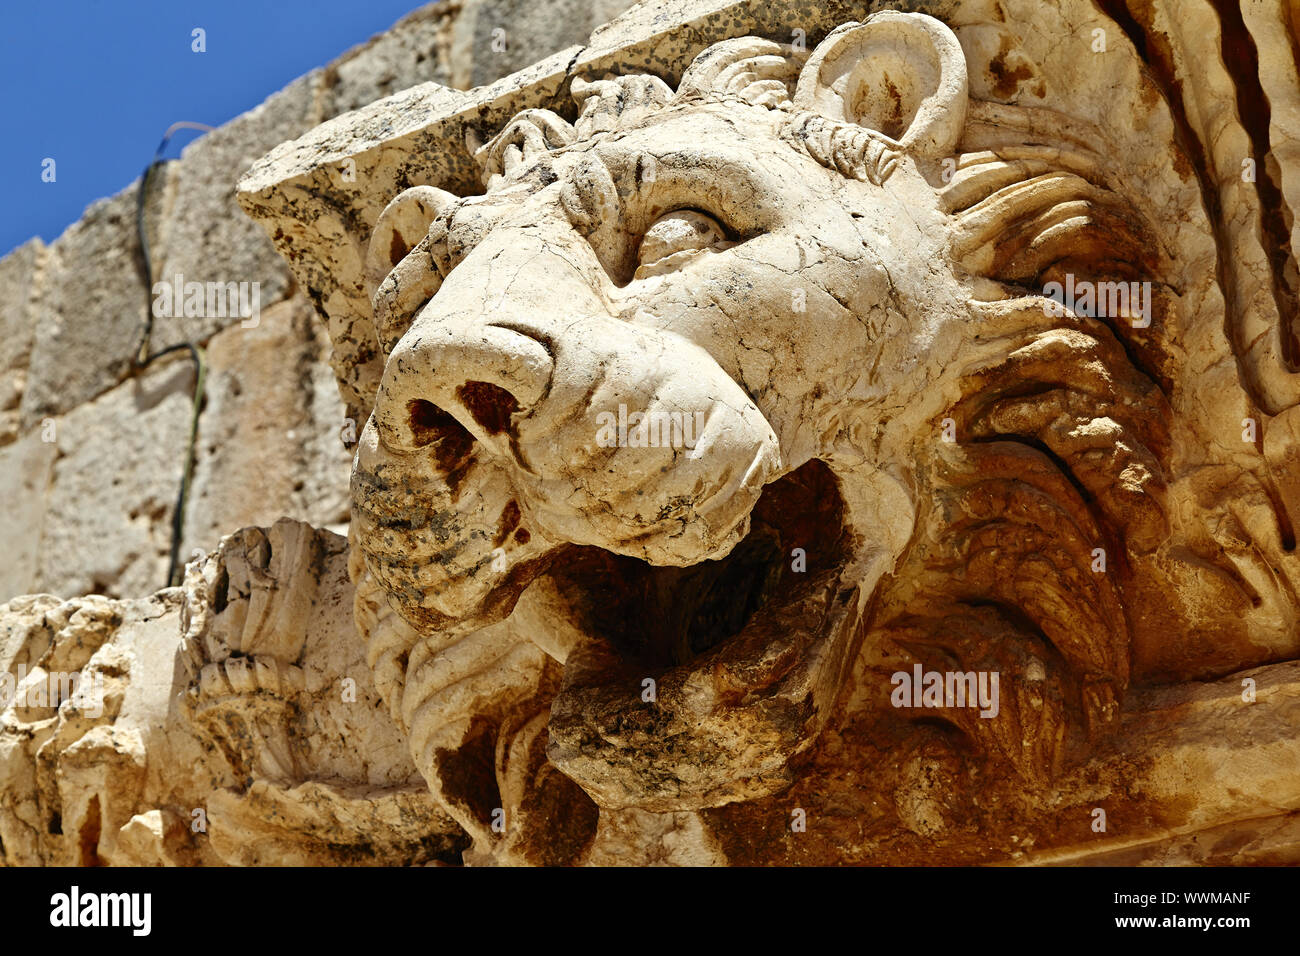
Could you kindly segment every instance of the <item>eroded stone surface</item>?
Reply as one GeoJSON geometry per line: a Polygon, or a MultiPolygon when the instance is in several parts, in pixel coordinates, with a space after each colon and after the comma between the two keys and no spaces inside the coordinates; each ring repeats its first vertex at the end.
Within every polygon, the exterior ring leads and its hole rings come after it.
{"type": "Polygon", "coordinates": [[[194,474],[182,553],[212,549],[231,527],[268,525],[286,514],[319,526],[346,523],[349,509],[345,487],[338,477],[352,458],[343,441],[358,430],[347,422],[333,378],[326,371],[324,338],[307,303],[295,298],[264,310],[256,327],[234,326],[213,337],[207,348],[206,405],[197,436],[194,474]]]}
{"type": "Polygon", "coordinates": [[[55,442],[44,440],[52,436],[36,429],[0,449],[0,495],[7,504],[6,528],[11,536],[10,546],[0,553],[0,586],[5,593],[26,594],[35,590],[42,528],[48,504],[52,471],[57,449],[55,442]]]}
{"type": "Polygon", "coordinates": [[[120,597],[152,592],[165,585],[170,543],[170,519],[180,481],[191,420],[193,371],[188,362],[179,357],[159,363],[144,375],[123,384],[33,433],[52,440],[54,457],[37,558],[35,590],[76,594],[109,594],[120,597]],[[116,431],[105,429],[104,422],[130,422],[129,427],[116,431]]]}
{"type": "Polygon", "coordinates": [[[0,445],[8,444],[18,437],[19,407],[26,384],[32,346],[35,336],[46,249],[39,239],[34,239],[0,261],[0,445]]]}
{"type": "MultiPolygon", "coordinates": [[[[159,642],[143,659],[178,676],[118,690],[148,699],[86,725],[75,701],[6,711],[7,826],[24,860],[165,862],[810,863],[1293,862],[1300,791],[1298,441],[1287,295],[1295,279],[1288,235],[1287,84],[1270,79],[1276,121],[1235,114],[1243,65],[1220,60],[1220,32],[1239,29],[1207,4],[1136,3],[1122,24],[1091,3],[1000,0],[895,5],[668,0],[638,5],[589,40],[487,88],[461,93],[426,84],[335,119],[266,155],[241,182],[240,203],[265,229],[326,321],[341,392],[360,424],[348,541],[292,522],[239,532],[194,566],[146,627],[135,604],[23,598],[3,612],[9,661],[121,678],[133,646],[159,642]],[[102,661],[61,658],[77,618],[102,661]],[[212,830],[199,837],[184,822],[201,802],[212,830]],[[1240,175],[1251,156],[1263,161],[1265,186],[1240,175]],[[188,772],[163,788],[150,775],[176,764],[188,772]],[[1109,297],[1100,314],[1079,298],[1090,288],[1109,297]]],[[[1240,29],[1286,21],[1256,8],[1240,29]]],[[[1287,52],[1264,44],[1272,69],[1287,52]]]]}
{"type": "Polygon", "coordinates": [[[264,531],[252,528],[226,539],[218,551],[190,567],[185,585],[143,600],[118,601],[96,596],[65,601],[46,594],[21,598],[3,606],[0,650],[5,674],[29,674],[20,699],[6,708],[0,723],[0,761],[7,782],[0,800],[0,835],[9,864],[203,865],[276,863],[417,864],[454,859],[466,842],[449,818],[438,810],[379,703],[351,619],[352,587],[347,577],[343,538],[285,520],[264,531]],[[42,679],[54,695],[38,699],[33,690],[42,679]],[[72,673],[85,681],[74,688],[61,678],[72,673]]]}
{"type": "Polygon", "coordinates": [[[106,391],[127,375],[149,307],[149,296],[139,264],[135,189],[130,189],[91,205],[84,217],[50,245],[41,302],[38,310],[26,387],[21,400],[19,426],[23,431],[37,426],[46,418],[68,411],[106,391]],[[82,289],[75,278],[88,262],[96,263],[96,282],[82,289]]]}
{"type": "MultiPolygon", "coordinates": [[[[247,113],[187,146],[177,169],[172,212],[162,226],[162,243],[155,253],[157,273],[153,281],[169,282],[179,275],[185,282],[256,283],[258,307],[267,307],[285,298],[292,282],[287,269],[267,240],[238,216],[232,180],[260,154],[285,138],[295,136],[320,121],[317,99],[321,79],[319,71],[303,76],[247,113]]],[[[241,321],[232,308],[208,311],[205,304],[204,314],[160,323],[153,341],[156,349],[187,340],[201,341],[227,326],[236,325],[241,321]]]]}

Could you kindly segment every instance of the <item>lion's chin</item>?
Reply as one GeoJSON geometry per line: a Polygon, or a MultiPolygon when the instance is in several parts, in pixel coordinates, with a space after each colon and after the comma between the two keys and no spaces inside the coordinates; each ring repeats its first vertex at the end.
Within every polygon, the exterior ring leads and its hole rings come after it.
{"type": "Polygon", "coordinates": [[[683,568],[661,568],[592,547],[573,548],[558,556],[534,587],[548,597],[545,613],[532,618],[565,634],[538,635],[539,644],[564,647],[565,676],[551,709],[549,759],[603,806],[663,811],[696,809],[764,796],[790,783],[790,761],[813,743],[829,711],[860,621],[859,581],[852,573],[855,536],[845,524],[845,510],[833,473],[816,460],[768,486],[752,514],[749,534],[726,558],[683,568]]]}

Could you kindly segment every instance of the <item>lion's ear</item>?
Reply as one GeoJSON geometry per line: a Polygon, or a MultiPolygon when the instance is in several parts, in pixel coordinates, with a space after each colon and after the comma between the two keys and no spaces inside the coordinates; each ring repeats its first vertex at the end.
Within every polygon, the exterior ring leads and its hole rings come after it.
{"type": "Polygon", "coordinates": [[[795,108],[883,134],[908,152],[931,158],[947,155],[955,148],[964,126],[968,97],[968,80],[965,56],[955,35],[946,25],[927,15],[886,10],[861,23],[845,24],[831,33],[812,53],[800,74],[794,98],[795,108]]]}
{"type": "Polygon", "coordinates": [[[442,282],[442,274],[429,254],[411,255],[413,250],[430,250],[429,228],[442,212],[460,201],[455,195],[436,187],[422,185],[406,189],[393,199],[381,213],[373,229],[364,265],[365,288],[372,301],[374,327],[381,347],[387,355],[409,326],[415,310],[437,292],[442,282]]]}
{"type": "Polygon", "coordinates": [[[425,237],[431,224],[441,211],[460,200],[452,194],[432,186],[416,186],[403,191],[388,204],[380,215],[372,231],[365,264],[365,275],[371,294],[387,274],[425,237]]]}

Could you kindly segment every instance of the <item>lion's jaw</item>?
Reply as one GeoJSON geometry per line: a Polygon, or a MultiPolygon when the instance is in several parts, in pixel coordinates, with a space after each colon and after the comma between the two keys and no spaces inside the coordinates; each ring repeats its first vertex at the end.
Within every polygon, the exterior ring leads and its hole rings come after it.
{"type": "MultiPolygon", "coordinates": [[[[910,165],[885,188],[843,180],[778,140],[779,117],[751,107],[696,105],[656,121],[649,136],[635,130],[559,153],[531,182],[527,173],[450,222],[448,243],[459,263],[392,350],[372,420],[362,436],[353,483],[360,545],[395,608],[429,641],[464,635],[513,613],[528,618],[531,638],[566,667],[551,708],[549,757],[603,806],[690,810],[763,796],[788,784],[791,760],[812,745],[828,714],[855,648],[867,599],[905,546],[913,528],[908,475],[880,463],[904,461],[919,423],[940,400],[934,351],[951,291],[897,289],[885,263],[933,260],[922,222],[934,213],[932,193],[910,165]],[[639,238],[674,209],[707,211],[726,233],[719,242],[637,265],[639,238]],[[664,413],[669,435],[642,445],[632,414],[664,413]]],[[[902,273],[925,276],[927,269],[911,262],[902,273]]]]}

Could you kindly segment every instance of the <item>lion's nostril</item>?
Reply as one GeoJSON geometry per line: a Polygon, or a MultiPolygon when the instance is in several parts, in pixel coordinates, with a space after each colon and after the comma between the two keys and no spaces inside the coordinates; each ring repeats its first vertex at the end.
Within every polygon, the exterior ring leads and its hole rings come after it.
{"type": "Polygon", "coordinates": [[[472,442],[472,435],[450,414],[429,401],[421,400],[413,400],[408,403],[408,420],[413,442],[416,447],[423,447],[445,439],[451,439],[454,443],[465,442],[472,442]]]}
{"type": "Polygon", "coordinates": [[[460,468],[469,461],[475,447],[475,440],[468,430],[448,412],[426,400],[411,400],[407,405],[411,446],[418,448],[426,448],[431,452],[439,467],[450,473],[460,468]]]}
{"type": "Polygon", "coordinates": [[[456,392],[457,397],[481,427],[489,434],[495,435],[504,432],[509,428],[512,415],[520,409],[519,403],[509,391],[491,383],[479,381],[470,381],[460,386],[456,392]]]}

